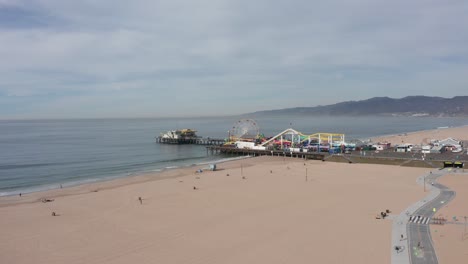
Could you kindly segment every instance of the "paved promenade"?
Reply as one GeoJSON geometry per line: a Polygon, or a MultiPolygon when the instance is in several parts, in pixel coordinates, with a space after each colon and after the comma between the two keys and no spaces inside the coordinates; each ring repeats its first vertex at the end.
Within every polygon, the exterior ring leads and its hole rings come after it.
{"type": "Polygon", "coordinates": [[[430,264],[438,264],[437,256],[432,243],[429,224],[432,217],[436,212],[454,198],[455,193],[446,187],[436,182],[437,178],[449,173],[446,169],[442,170],[435,170],[431,173],[426,175],[420,176],[417,180],[424,190],[424,183],[428,195],[421,200],[412,205],[394,219],[392,229],[392,243],[391,264],[417,264],[421,263],[430,264]],[[401,237],[403,234],[403,240],[401,237]]]}

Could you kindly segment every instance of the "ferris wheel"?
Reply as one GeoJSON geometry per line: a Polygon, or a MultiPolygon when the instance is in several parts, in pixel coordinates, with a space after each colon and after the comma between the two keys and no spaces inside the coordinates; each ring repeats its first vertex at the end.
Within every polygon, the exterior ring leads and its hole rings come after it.
{"type": "Polygon", "coordinates": [[[259,133],[259,128],[256,121],[251,119],[241,119],[235,123],[230,131],[231,137],[235,139],[254,139],[258,137],[259,133]]]}

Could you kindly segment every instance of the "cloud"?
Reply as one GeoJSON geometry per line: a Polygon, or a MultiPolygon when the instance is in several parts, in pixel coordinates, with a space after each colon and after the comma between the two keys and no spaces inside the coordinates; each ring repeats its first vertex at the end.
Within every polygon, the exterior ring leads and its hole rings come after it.
{"type": "Polygon", "coordinates": [[[315,105],[384,95],[402,97],[412,93],[441,96],[462,94],[466,88],[465,76],[468,69],[468,33],[465,29],[468,4],[462,0],[434,1],[373,1],[369,0],[313,2],[307,1],[215,1],[209,0],[191,1],[71,1],[55,0],[17,1],[0,0],[0,13],[16,19],[0,19],[0,96],[4,101],[17,96],[28,97],[29,107],[20,107],[24,100],[10,100],[10,107],[19,109],[16,114],[33,116],[41,108],[41,115],[83,116],[123,114],[121,109],[135,109],[130,99],[145,102],[138,110],[128,111],[136,115],[155,113],[162,115],[174,114],[173,100],[185,105],[177,115],[183,115],[185,110],[197,114],[226,114],[277,108],[315,105]],[[115,100],[119,104],[105,104],[102,100],[115,100]],[[99,106],[100,100],[107,108],[106,112],[99,106]],[[87,107],[96,111],[82,111],[81,107],[87,107]],[[334,91],[332,96],[324,91],[334,91]],[[63,110],[57,112],[55,106],[63,110]]]}

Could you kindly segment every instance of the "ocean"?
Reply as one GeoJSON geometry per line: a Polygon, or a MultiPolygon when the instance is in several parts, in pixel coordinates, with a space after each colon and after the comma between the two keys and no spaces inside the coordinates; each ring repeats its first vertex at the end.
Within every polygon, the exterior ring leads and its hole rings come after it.
{"type": "MultiPolygon", "coordinates": [[[[70,186],[139,174],[195,165],[208,164],[233,157],[208,155],[205,146],[193,145],[167,145],[155,143],[155,137],[161,133],[170,130],[188,128],[197,130],[199,136],[217,138],[226,138],[241,118],[237,117],[212,117],[208,118],[196,118],[88,119],[58,120],[8,120],[0,121],[0,196],[15,195],[19,193],[25,193],[70,186]]],[[[261,133],[267,136],[273,136],[290,127],[307,134],[321,132],[344,133],[347,139],[366,139],[372,136],[396,134],[421,130],[468,125],[468,118],[400,117],[336,117],[277,116],[254,118],[261,133]]]]}

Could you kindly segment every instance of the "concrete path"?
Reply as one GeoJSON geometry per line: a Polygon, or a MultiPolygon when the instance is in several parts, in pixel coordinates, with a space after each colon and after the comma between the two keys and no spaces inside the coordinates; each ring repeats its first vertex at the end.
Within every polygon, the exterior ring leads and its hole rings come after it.
{"type": "Polygon", "coordinates": [[[432,217],[436,212],[454,198],[455,193],[446,187],[436,182],[437,178],[449,172],[446,170],[435,170],[428,174],[418,177],[417,181],[422,187],[424,191],[424,184],[428,195],[421,200],[415,203],[410,206],[393,220],[392,231],[392,237],[391,264],[414,264],[418,263],[437,264],[438,260],[432,242],[429,225],[432,217]],[[403,240],[401,237],[403,234],[403,240]]]}

